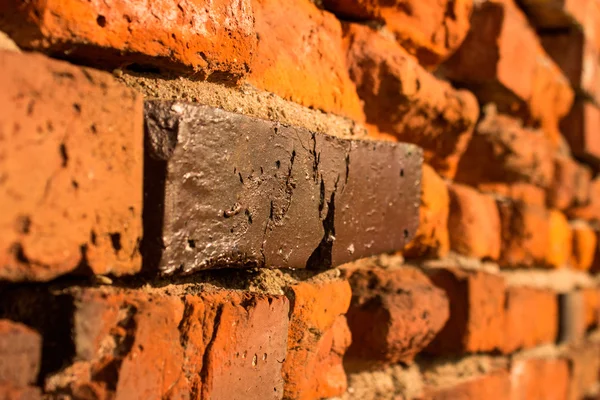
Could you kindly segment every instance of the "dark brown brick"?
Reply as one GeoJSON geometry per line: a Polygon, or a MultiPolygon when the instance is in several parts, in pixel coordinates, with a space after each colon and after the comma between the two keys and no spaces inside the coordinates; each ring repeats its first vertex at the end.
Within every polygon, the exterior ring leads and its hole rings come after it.
{"type": "Polygon", "coordinates": [[[149,152],[147,176],[147,209],[148,259],[158,261],[161,256],[150,252],[164,247],[159,267],[163,272],[190,271],[220,266],[242,266],[310,268],[328,268],[361,257],[400,249],[415,233],[418,222],[418,201],[421,172],[421,151],[413,145],[384,142],[345,140],[198,105],[168,102],[148,102],[147,110],[149,152]]]}
{"type": "Polygon", "coordinates": [[[143,116],[141,97],[131,90],[115,82],[109,74],[48,59],[40,55],[0,51],[0,107],[4,110],[0,118],[0,210],[0,279],[16,281],[27,280],[49,280],[79,268],[78,273],[88,272],[120,275],[138,272],[142,264],[138,248],[141,235],[143,139],[143,116]]]}

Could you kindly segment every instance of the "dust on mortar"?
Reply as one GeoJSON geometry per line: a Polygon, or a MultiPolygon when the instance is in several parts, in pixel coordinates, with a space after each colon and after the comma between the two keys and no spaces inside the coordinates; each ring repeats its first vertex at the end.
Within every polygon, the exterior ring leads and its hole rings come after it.
{"type": "Polygon", "coordinates": [[[472,378],[488,374],[498,370],[506,369],[508,366],[508,359],[503,357],[495,357],[484,355],[475,355],[461,358],[452,357],[431,359],[423,359],[419,360],[423,373],[423,378],[426,386],[440,388],[450,387],[472,378]]]}

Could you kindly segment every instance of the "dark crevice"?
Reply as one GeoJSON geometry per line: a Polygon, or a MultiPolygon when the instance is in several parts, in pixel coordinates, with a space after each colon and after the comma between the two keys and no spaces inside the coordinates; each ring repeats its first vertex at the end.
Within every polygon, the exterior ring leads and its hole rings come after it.
{"type": "MultiPolygon", "coordinates": [[[[219,330],[223,308],[223,304],[221,304],[216,311],[215,315],[213,332],[209,341],[205,349],[203,356],[202,368],[200,372],[200,376],[203,384],[203,389],[207,388],[209,380],[208,374],[209,370],[210,358],[211,351],[214,344],[215,339],[219,330]]],[[[202,394],[202,398],[208,397],[208,396],[204,389],[202,394]]]]}
{"type": "Polygon", "coordinates": [[[335,183],[334,188],[327,203],[328,208],[326,216],[322,221],[324,232],[323,238],[317,247],[313,252],[307,261],[306,266],[307,269],[329,269],[332,265],[332,251],[335,238],[335,195],[338,187],[339,177],[338,175],[335,183]]]}

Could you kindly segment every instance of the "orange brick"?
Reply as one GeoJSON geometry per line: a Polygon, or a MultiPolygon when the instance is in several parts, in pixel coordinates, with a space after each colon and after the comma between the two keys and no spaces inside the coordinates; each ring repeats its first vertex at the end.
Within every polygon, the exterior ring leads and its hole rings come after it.
{"type": "Polygon", "coordinates": [[[510,371],[511,389],[510,400],[563,400],[567,399],[569,389],[570,377],[569,363],[564,359],[541,359],[532,358],[516,360],[512,363],[510,371]]]}
{"type": "Polygon", "coordinates": [[[484,108],[484,117],[478,124],[470,142],[458,165],[455,181],[473,186],[485,185],[501,183],[528,183],[544,188],[550,185],[554,177],[553,150],[548,140],[540,131],[523,128],[519,120],[497,113],[492,104],[484,108]]]}
{"type": "Polygon", "coordinates": [[[444,327],[425,351],[435,355],[470,352],[488,352],[502,348],[504,341],[504,319],[505,285],[504,279],[500,276],[479,271],[473,271],[450,268],[439,269],[435,268],[427,271],[433,283],[444,290],[450,302],[450,318],[444,327]]]}
{"type": "Polygon", "coordinates": [[[505,339],[503,353],[511,353],[520,349],[524,349],[547,343],[552,343],[557,339],[559,320],[557,296],[552,291],[521,287],[509,287],[506,293],[505,316],[506,320],[505,339]]]}
{"type": "Polygon", "coordinates": [[[348,53],[348,63],[351,77],[356,84],[358,93],[364,103],[364,109],[368,122],[377,126],[380,131],[395,135],[400,141],[416,144],[423,148],[425,161],[444,177],[450,178],[454,176],[457,164],[471,137],[479,112],[477,101],[470,92],[455,89],[448,83],[438,79],[428,72],[411,56],[394,41],[366,26],[355,24],[348,24],[345,30],[349,48],[348,53]]]}
{"type": "Polygon", "coordinates": [[[352,294],[349,283],[343,280],[320,282],[302,282],[288,288],[293,298],[288,336],[287,354],[283,363],[284,395],[285,399],[305,399],[326,398],[342,395],[346,390],[346,377],[342,363],[342,358],[351,341],[350,331],[344,315],[348,309],[352,294]]]}
{"type": "Polygon", "coordinates": [[[573,219],[580,219],[592,222],[600,222],[600,178],[596,178],[591,181],[589,192],[589,202],[585,205],[580,206],[569,209],[566,212],[569,217],[573,219]]]}
{"type": "Polygon", "coordinates": [[[511,113],[541,126],[554,145],[558,145],[560,141],[559,120],[569,112],[574,96],[568,81],[557,66],[545,53],[534,30],[530,27],[526,18],[512,0],[489,0],[484,2],[476,2],[471,19],[471,28],[461,47],[444,65],[444,72],[450,79],[458,81],[473,90],[482,105],[491,102],[496,103],[502,112],[511,113]]]}
{"type": "MultiPolygon", "coordinates": [[[[574,22],[586,30],[597,26],[600,15],[598,11],[598,3],[594,0],[563,0],[559,3],[549,0],[521,0],[520,2],[528,14],[534,26],[544,29],[569,28],[573,26],[574,22]]],[[[591,34],[595,33],[590,31],[591,34]]]]}
{"type": "Polygon", "coordinates": [[[588,204],[591,179],[591,172],[589,168],[578,163],[569,157],[557,156],[554,160],[554,178],[549,188],[547,197],[549,206],[560,210],[564,210],[570,207],[588,204]]]}
{"type": "Polygon", "coordinates": [[[440,63],[452,53],[460,44],[465,37],[469,28],[469,18],[471,13],[473,0],[462,0],[456,1],[444,0],[440,1],[430,0],[409,0],[403,3],[378,0],[324,0],[323,5],[344,18],[367,20],[376,20],[385,22],[386,28],[391,31],[398,43],[418,58],[419,62],[426,67],[432,67],[440,63]]]}
{"type": "MultiPolygon", "coordinates": [[[[502,236],[501,255],[498,263],[503,267],[513,268],[520,267],[531,267],[546,266],[547,258],[550,247],[550,212],[545,208],[520,202],[504,201],[497,201],[501,222],[502,236]]],[[[560,242],[557,246],[559,249],[560,242]]]]}
{"type": "Polygon", "coordinates": [[[435,172],[429,165],[423,164],[421,188],[420,223],[414,238],[404,249],[404,255],[407,257],[418,257],[422,256],[435,257],[442,257],[448,253],[449,249],[449,240],[447,223],[449,212],[449,199],[448,190],[446,184],[435,172]]]}
{"type": "Polygon", "coordinates": [[[476,190],[469,187],[457,184],[449,185],[450,209],[448,227],[451,249],[462,254],[473,257],[495,259],[499,258],[501,238],[500,220],[495,200],[490,196],[480,193],[476,190]]]}
{"type": "Polygon", "coordinates": [[[302,105],[346,116],[364,122],[364,115],[355,87],[348,74],[342,41],[342,30],[340,22],[331,14],[318,9],[310,0],[289,0],[283,8],[279,0],[251,0],[255,16],[255,28],[259,38],[258,45],[248,80],[251,84],[302,105]],[[304,31],[308,34],[298,34],[304,31]]]}
{"type": "Polygon", "coordinates": [[[600,289],[596,287],[592,287],[590,288],[584,288],[580,290],[583,297],[583,301],[585,310],[585,330],[598,326],[600,322],[600,289]]]}
{"type": "Polygon", "coordinates": [[[571,226],[573,237],[572,247],[573,251],[571,259],[571,265],[576,269],[586,271],[590,269],[594,261],[597,249],[597,236],[595,231],[586,223],[582,222],[572,223],[571,226]]]}
{"type": "Polygon", "coordinates": [[[110,67],[117,67],[134,63],[189,72],[201,72],[205,77],[214,72],[237,77],[245,75],[250,68],[257,41],[250,0],[234,2],[227,0],[187,0],[176,5],[164,0],[148,0],[143,7],[129,0],[99,1],[57,0],[24,3],[18,0],[7,0],[0,3],[0,28],[11,36],[21,48],[39,50],[68,57],[110,67]]]}
{"type": "Polygon", "coordinates": [[[567,356],[571,371],[571,381],[568,399],[573,400],[582,399],[587,392],[594,388],[598,380],[598,372],[600,368],[600,348],[598,343],[583,343],[580,345],[572,348],[567,356]]]}
{"type": "Polygon", "coordinates": [[[463,400],[475,399],[498,400],[509,399],[511,387],[510,386],[510,378],[508,372],[504,370],[498,370],[485,374],[470,378],[462,382],[446,387],[438,389],[428,389],[426,398],[434,400],[463,400]]]}
{"type": "Polygon", "coordinates": [[[577,156],[595,163],[600,162],[600,137],[596,134],[600,129],[600,109],[594,104],[590,102],[582,100],[578,100],[573,106],[568,115],[561,121],[561,130],[569,145],[573,153],[577,156]]]}
{"type": "Polygon", "coordinates": [[[354,338],[345,360],[347,364],[393,364],[412,361],[417,353],[427,346],[448,320],[448,300],[442,290],[434,286],[425,274],[413,267],[385,268],[372,266],[358,269],[350,276],[352,287],[352,304],[348,313],[348,322],[354,338]]]}
{"type": "Polygon", "coordinates": [[[78,272],[121,275],[138,272],[142,266],[138,248],[141,239],[143,135],[142,99],[134,91],[115,82],[109,74],[48,59],[40,54],[20,54],[13,52],[0,52],[0,106],[3,111],[0,122],[0,210],[0,279],[17,281],[26,280],[46,281],[73,271],[79,266],[83,267],[78,272]]]}
{"type": "Polygon", "coordinates": [[[500,183],[492,183],[488,184],[486,183],[477,185],[479,190],[485,193],[493,194],[510,199],[517,202],[522,202],[538,206],[546,206],[546,195],[545,190],[531,184],[517,182],[508,184],[500,183]]]}
{"type": "Polygon", "coordinates": [[[573,238],[571,227],[565,215],[559,211],[555,210],[550,210],[549,215],[549,246],[546,255],[546,264],[552,267],[559,268],[565,266],[571,259],[573,238]]]}

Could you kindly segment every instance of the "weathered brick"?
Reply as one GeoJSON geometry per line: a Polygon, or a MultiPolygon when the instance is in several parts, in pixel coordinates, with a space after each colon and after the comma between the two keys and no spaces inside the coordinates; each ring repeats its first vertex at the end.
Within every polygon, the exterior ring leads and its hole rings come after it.
{"type": "Polygon", "coordinates": [[[16,281],[25,280],[49,280],[79,268],[78,272],[121,275],[139,271],[141,262],[137,245],[141,236],[143,127],[141,98],[132,91],[116,83],[109,74],[75,66],[38,55],[0,51],[0,107],[3,111],[0,121],[0,207],[0,279],[16,281]]]}
{"type": "Polygon", "coordinates": [[[35,331],[22,324],[8,320],[0,319],[0,383],[7,384],[18,387],[24,387],[31,384],[35,384],[40,367],[41,353],[41,336],[35,331]]]}
{"type": "Polygon", "coordinates": [[[503,183],[528,183],[547,188],[551,183],[554,176],[553,151],[549,142],[540,131],[523,128],[518,120],[502,114],[498,114],[492,104],[484,108],[484,117],[478,124],[470,142],[458,165],[455,181],[473,186],[503,183]]]}
{"type": "Polygon", "coordinates": [[[591,226],[584,222],[571,223],[572,237],[573,237],[572,246],[573,250],[570,265],[578,270],[586,271],[590,269],[594,261],[597,250],[597,235],[591,226]]]}
{"type": "Polygon", "coordinates": [[[574,219],[579,219],[592,222],[600,222],[600,176],[591,181],[589,188],[589,201],[587,204],[566,210],[567,217],[574,219]]]}
{"type": "Polygon", "coordinates": [[[306,399],[327,398],[343,394],[347,388],[346,376],[342,363],[342,359],[351,341],[351,335],[344,315],[349,307],[352,294],[348,281],[338,280],[319,282],[302,282],[290,287],[289,292],[292,299],[290,321],[287,346],[288,351],[283,364],[284,399],[306,399]]]}
{"type": "Polygon", "coordinates": [[[524,267],[545,266],[550,245],[550,232],[551,228],[549,211],[545,208],[520,202],[506,201],[498,201],[498,205],[501,223],[502,237],[501,253],[499,263],[503,267],[515,268],[524,267]]]}
{"type": "Polygon", "coordinates": [[[417,203],[421,170],[421,152],[415,145],[368,141],[346,140],[195,104],[157,101],[147,103],[147,138],[150,143],[146,165],[147,219],[147,255],[163,272],[190,271],[226,265],[230,267],[253,265],[263,267],[327,268],[362,257],[401,249],[415,232],[418,224],[417,203]]]}
{"type": "Polygon", "coordinates": [[[511,392],[509,398],[513,400],[566,400],[568,395],[570,379],[569,363],[564,359],[555,359],[529,358],[527,359],[519,359],[513,362],[510,370],[511,392]]]}
{"type": "Polygon", "coordinates": [[[504,343],[504,320],[505,282],[500,276],[480,271],[473,271],[450,268],[439,269],[435,268],[427,271],[433,283],[444,290],[450,302],[450,318],[444,327],[425,351],[436,355],[452,353],[477,352],[491,351],[501,349],[504,343]]]}
{"type": "Polygon", "coordinates": [[[259,38],[258,44],[248,80],[252,84],[260,88],[274,93],[284,98],[309,107],[346,116],[359,121],[364,121],[364,114],[354,85],[349,77],[344,55],[341,24],[332,14],[318,9],[310,0],[290,0],[282,7],[281,2],[276,0],[251,0],[255,18],[255,28],[259,38]],[[304,31],[308,34],[298,34],[304,31]]]}
{"type": "Polygon", "coordinates": [[[473,5],[473,0],[450,1],[446,0],[439,1],[429,0],[410,0],[402,3],[379,0],[323,0],[324,6],[344,18],[364,20],[377,20],[385,23],[386,27],[394,36],[396,41],[417,58],[421,64],[427,67],[432,67],[443,61],[461,44],[469,29],[469,19],[473,5]]]}
{"type": "Polygon", "coordinates": [[[505,315],[505,337],[503,353],[511,353],[520,349],[524,349],[547,343],[553,343],[557,338],[559,322],[558,303],[556,294],[548,290],[537,289],[525,287],[509,287],[506,292],[505,315]]]}
{"type": "Polygon", "coordinates": [[[556,210],[549,210],[549,235],[548,244],[549,246],[546,251],[545,265],[557,268],[564,267],[570,260],[572,252],[572,243],[573,243],[571,226],[564,214],[556,210]]]}
{"type": "Polygon", "coordinates": [[[518,202],[522,202],[539,206],[546,206],[546,191],[543,189],[532,184],[517,182],[514,183],[486,183],[477,185],[478,189],[483,192],[507,198],[518,202]]]}
{"type": "Polygon", "coordinates": [[[448,225],[447,225],[449,213],[449,197],[447,185],[442,178],[438,176],[434,170],[426,164],[423,164],[422,170],[421,193],[419,213],[420,214],[419,225],[414,238],[411,242],[407,244],[403,252],[405,256],[410,258],[417,257],[443,257],[448,253],[450,245],[449,240],[448,225]]]}
{"type": "Polygon", "coordinates": [[[474,96],[467,91],[455,89],[449,84],[436,78],[419,65],[417,61],[395,42],[366,26],[350,23],[346,28],[346,38],[348,42],[348,63],[351,77],[356,84],[358,93],[364,103],[364,109],[368,122],[377,126],[380,131],[394,135],[401,141],[414,143],[423,148],[425,161],[433,167],[440,175],[450,178],[454,176],[457,164],[468,143],[479,114],[477,102],[474,96]]]}
{"type": "Polygon", "coordinates": [[[509,399],[511,387],[509,373],[505,370],[496,370],[488,373],[473,377],[445,387],[436,389],[429,389],[426,398],[434,400],[458,400],[483,399],[496,400],[509,399]]]}
{"type": "Polygon", "coordinates": [[[393,364],[412,361],[416,354],[427,346],[448,320],[448,300],[442,290],[434,286],[424,273],[413,267],[399,267],[383,268],[376,266],[357,269],[350,277],[352,288],[352,304],[347,315],[349,325],[352,332],[353,342],[348,351],[345,362],[360,364],[393,364]]]}
{"type": "Polygon", "coordinates": [[[456,184],[449,185],[450,211],[448,222],[448,227],[451,249],[461,254],[482,259],[486,258],[495,259],[499,258],[501,238],[500,220],[495,200],[491,196],[480,193],[476,190],[467,186],[456,184]]]}
{"type": "Polygon", "coordinates": [[[9,34],[20,47],[42,51],[109,67],[119,67],[133,63],[190,72],[202,72],[205,77],[213,72],[237,77],[245,75],[250,68],[252,59],[256,49],[257,35],[254,29],[254,17],[250,0],[235,1],[223,0],[212,1],[200,0],[187,0],[174,5],[166,0],[150,0],[142,7],[128,0],[116,0],[109,3],[97,0],[82,3],[77,0],[34,2],[23,3],[17,0],[7,0],[0,3],[0,28],[9,34]]]}
{"type": "Polygon", "coordinates": [[[595,386],[598,380],[598,372],[600,369],[600,347],[598,343],[588,342],[572,348],[567,355],[571,371],[571,383],[569,389],[569,394],[568,399],[573,400],[582,399],[587,392],[595,386]]]}
{"type": "Polygon", "coordinates": [[[561,130],[569,145],[574,155],[586,160],[590,161],[597,165],[600,160],[600,137],[596,134],[600,129],[600,111],[597,106],[590,102],[578,99],[575,103],[569,113],[561,123],[561,130]]]}
{"type": "Polygon", "coordinates": [[[55,355],[71,362],[46,379],[45,391],[51,393],[65,393],[77,398],[89,398],[94,393],[102,398],[196,398],[216,399],[233,398],[242,392],[248,398],[281,399],[283,393],[282,362],[285,358],[289,304],[285,296],[281,296],[222,290],[208,291],[185,295],[149,290],[86,289],[71,290],[50,298],[51,302],[64,302],[73,306],[62,310],[73,312],[63,322],[72,321],[72,326],[57,327],[62,331],[72,332],[72,344],[67,344],[69,337],[60,337],[59,345],[54,345],[55,355]],[[73,347],[73,361],[61,354],[73,347]]]}
{"type": "Polygon", "coordinates": [[[559,120],[570,110],[574,95],[568,81],[557,66],[545,53],[535,33],[528,23],[525,17],[512,0],[489,0],[481,2],[476,2],[471,20],[471,28],[461,47],[444,65],[444,74],[451,79],[459,82],[472,90],[483,104],[490,102],[496,103],[501,112],[511,113],[527,120],[528,123],[540,124],[555,146],[560,142],[559,120]]]}
{"type": "Polygon", "coordinates": [[[591,173],[590,169],[578,163],[570,157],[562,156],[557,156],[554,160],[554,178],[548,190],[547,200],[549,206],[560,210],[564,210],[570,207],[588,204],[591,179],[591,173]]]}

